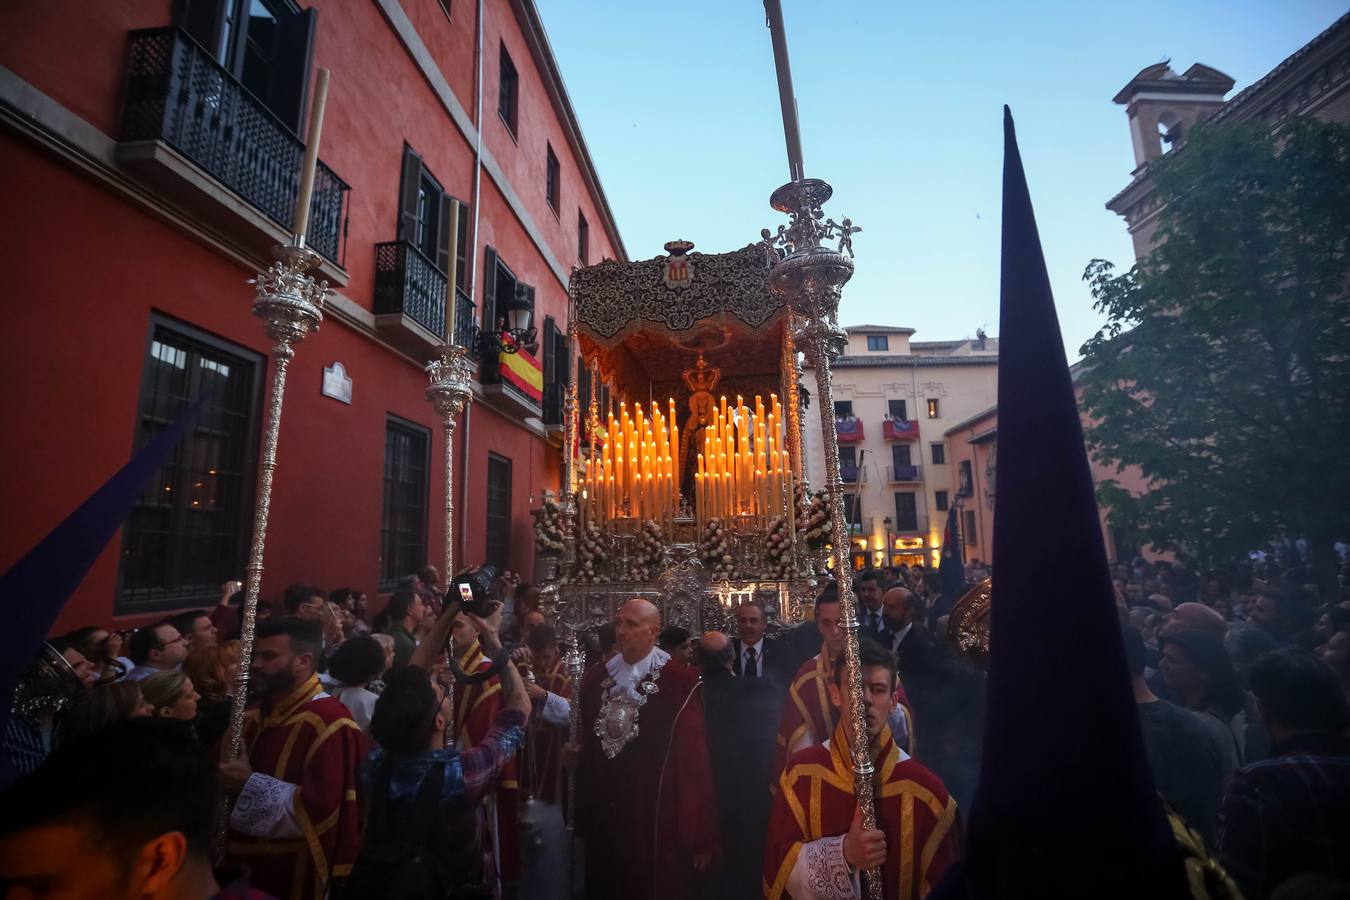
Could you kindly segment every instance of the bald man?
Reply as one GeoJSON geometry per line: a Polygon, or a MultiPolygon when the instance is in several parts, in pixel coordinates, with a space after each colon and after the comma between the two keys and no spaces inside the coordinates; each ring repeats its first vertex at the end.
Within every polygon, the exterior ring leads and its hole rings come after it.
{"type": "Polygon", "coordinates": [[[1198,602],[1186,602],[1180,604],[1173,610],[1170,618],[1163,627],[1163,636],[1169,636],[1188,631],[1196,631],[1207,632],[1222,641],[1227,631],[1227,623],[1222,614],[1210,607],[1198,602]]]}
{"type": "Polygon", "coordinates": [[[702,696],[697,673],[655,645],[662,625],[658,611],[649,601],[635,598],[623,604],[615,620],[616,654],[586,671],[579,692],[582,725],[578,772],[577,827],[585,841],[585,894],[588,900],[635,897],[681,900],[697,896],[702,882],[711,872],[719,839],[705,729],[702,696]]]}

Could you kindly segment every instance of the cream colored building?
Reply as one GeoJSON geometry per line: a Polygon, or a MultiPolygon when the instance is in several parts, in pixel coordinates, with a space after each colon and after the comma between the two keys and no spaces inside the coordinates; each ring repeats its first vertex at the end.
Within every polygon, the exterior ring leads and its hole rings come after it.
{"type": "MultiPolygon", "coordinates": [[[[935,565],[949,505],[955,501],[956,488],[947,458],[946,430],[997,402],[998,340],[978,333],[975,339],[924,342],[912,340],[914,328],[864,325],[847,328],[848,345],[833,367],[834,410],[841,441],[841,464],[856,567],[887,565],[886,546],[890,546],[890,564],[921,562],[935,565]]],[[[804,419],[806,476],[816,489],[825,483],[820,414],[814,398],[814,373],[808,369],[804,382],[813,397],[804,419]]]]}

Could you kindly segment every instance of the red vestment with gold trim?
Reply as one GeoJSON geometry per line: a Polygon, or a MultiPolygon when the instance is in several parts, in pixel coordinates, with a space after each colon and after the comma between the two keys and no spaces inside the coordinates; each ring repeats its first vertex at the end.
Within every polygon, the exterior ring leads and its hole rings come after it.
{"type": "Polygon", "coordinates": [[[257,838],[231,832],[227,845],[229,860],[249,866],[252,886],[285,900],[323,900],[332,880],[348,875],[361,847],[360,770],[369,742],[340,699],[316,696],[322,691],[317,676],[312,677],[272,705],[266,712],[256,705],[245,712],[243,740],[252,770],[298,786],[291,811],[303,835],[295,839],[257,838]]]}
{"type": "MultiPolygon", "coordinates": [[[[524,791],[546,803],[557,803],[563,801],[561,751],[567,737],[567,730],[543,721],[540,715],[531,716],[528,728],[526,744],[521,757],[529,762],[521,766],[521,781],[524,791]]],[[[571,679],[559,656],[546,672],[536,673],[537,685],[552,693],[570,701],[572,696],[571,679]]]]}
{"type": "Polygon", "coordinates": [[[683,900],[697,896],[693,857],[703,854],[716,855],[720,843],[699,680],[694,670],[670,659],[661,667],[655,690],[638,712],[638,733],[611,759],[606,756],[594,728],[604,697],[603,683],[608,675],[604,661],[589,667],[580,686],[582,752],[578,771],[577,826],[585,842],[586,900],[626,900],[630,899],[683,900]]]}
{"type": "MultiPolygon", "coordinates": [[[[496,817],[489,843],[494,848],[499,877],[506,882],[518,880],[520,872],[520,850],[518,830],[519,781],[517,757],[513,757],[503,765],[496,789],[492,795],[496,817]]],[[[495,676],[479,684],[469,685],[456,681],[454,691],[455,740],[461,752],[474,748],[485,739],[502,704],[502,685],[499,677],[495,676]]],[[[483,653],[476,637],[457,660],[466,673],[480,673],[490,668],[491,662],[483,653]]]]}
{"type": "Polygon", "coordinates": [[[777,745],[771,772],[775,779],[783,770],[791,753],[796,749],[823,743],[833,732],[839,714],[829,701],[828,685],[831,677],[831,661],[824,651],[803,663],[794,676],[788,690],[778,730],[777,745]]]}
{"type": "MultiPolygon", "coordinates": [[[[873,757],[876,769],[874,794],[878,828],[886,834],[887,858],[882,868],[883,896],[889,900],[919,900],[925,896],[959,854],[960,842],[956,805],[939,779],[914,759],[903,759],[887,728],[873,757]]],[[[813,746],[794,755],[780,779],[769,824],[764,865],[764,896],[770,900],[788,897],[788,880],[805,844],[823,838],[847,834],[856,808],[852,763],[841,722],[829,744],[813,746]]]]}

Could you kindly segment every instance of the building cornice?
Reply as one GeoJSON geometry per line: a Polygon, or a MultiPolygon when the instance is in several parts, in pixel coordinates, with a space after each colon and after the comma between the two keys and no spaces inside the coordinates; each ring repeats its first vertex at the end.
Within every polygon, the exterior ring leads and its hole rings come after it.
{"type": "Polygon", "coordinates": [[[966,366],[996,366],[998,362],[998,355],[961,356],[889,355],[877,354],[872,356],[852,355],[841,355],[832,364],[834,368],[916,368],[966,366]]]}
{"type": "Polygon", "coordinates": [[[602,217],[602,223],[620,261],[628,261],[628,256],[614,216],[583,134],[537,8],[533,0],[512,0],[511,6],[538,67],[547,73],[546,84],[551,101],[566,133],[574,154],[581,163],[581,174],[602,217]]]}
{"type": "Polygon", "coordinates": [[[945,431],[943,436],[951,436],[960,431],[967,429],[972,425],[985,419],[997,412],[998,406],[994,405],[963,420],[945,431]]]}

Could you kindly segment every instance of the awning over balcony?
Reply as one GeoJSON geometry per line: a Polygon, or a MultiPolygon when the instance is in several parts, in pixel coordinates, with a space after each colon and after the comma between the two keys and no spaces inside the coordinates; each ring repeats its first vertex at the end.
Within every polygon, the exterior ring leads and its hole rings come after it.
{"type": "Polygon", "coordinates": [[[864,428],[862,420],[857,418],[837,418],[836,427],[839,443],[861,443],[864,439],[864,428]]]}
{"type": "Polygon", "coordinates": [[[887,441],[919,441],[919,428],[917,420],[907,420],[888,418],[883,421],[883,439],[887,441]]]}

